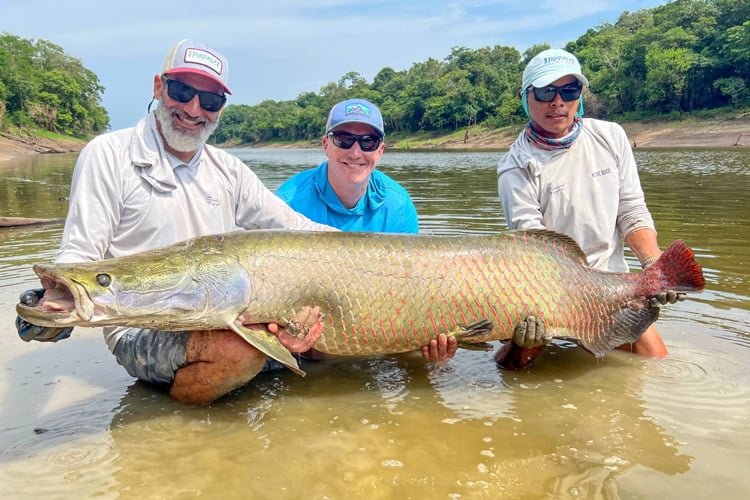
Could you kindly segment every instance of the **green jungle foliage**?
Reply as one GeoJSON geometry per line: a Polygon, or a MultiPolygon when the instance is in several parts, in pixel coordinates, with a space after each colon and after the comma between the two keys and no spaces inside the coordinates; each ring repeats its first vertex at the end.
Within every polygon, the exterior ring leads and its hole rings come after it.
{"type": "MultiPolygon", "coordinates": [[[[664,116],[673,117],[702,110],[750,105],[750,0],[676,0],[665,5],[632,13],[624,12],[616,22],[592,28],[564,48],[578,56],[591,85],[585,94],[587,116],[606,117],[626,115],[630,117],[664,116]]],[[[264,101],[256,105],[228,105],[213,139],[217,142],[251,143],[260,141],[313,139],[322,136],[328,111],[337,101],[353,97],[367,98],[380,106],[388,133],[449,130],[476,124],[498,127],[523,123],[526,119],[519,102],[518,94],[523,68],[532,57],[550,46],[545,44],[532,46],[522,54],[512,47],[500,46],[471,49],[456,46],[443,61],[432,59],[414,64],[407,70],[397,71],[389,67],[381,69],[370,83],[357,72],[348,72],[336,82],[327,84],[318,93],[307,92],[290,101],[264,101]]]]}
{"type": "Polygon", "coordinates": [[[101,94],[104,89],[95,74],[84,67],[79,60],[66,55],[61,47],[44,40],[27,40],[6,33],[0,36],[0,128],[16,127],[23,129],[40,129],[77,137],[85,137],[105,131],[109,125],[109,118],[101,103],[101,94]]]}
{"type": "MultiPolygon", "coordinates": [[[[721,108],[742,108],[750,105],[750,0],[675,0],[665,5],[632,13],[624,12],[616,22],[591,29],[564,48],[577,55],[592,86],[585,92],[586,116],[643,118],[648,117],[678,117],[684,113],[704,112],[721,108]]],[[[228,105],[213,138],[214,142],[248,143],[279,140],[285,141],[317,139],[322,134],[328,111],[335,102],[352,97],[367,98],[380,106],[388,132],[444,131],[479,124],[489,127],[517,126],[526,120],[517,97],[524,64],[549,45],[533,45],[522,53],[512,47],[500,46],[471,49],[456,46],[444,60],[431,59],[413,64],[408,70],[381,69],[370,82],[354,71],[345,74],[336,82],[329,83],[317,92],[306,92],[289,101],[266,100],[256,105],[228,105]]],[[[0,128],[21,127],[84,137],[105,131],[109,125],[108,114],[101,104],[102,87],[96,75],[52,42],[27,40],[6,33],[0,36],[0,128]]]]}

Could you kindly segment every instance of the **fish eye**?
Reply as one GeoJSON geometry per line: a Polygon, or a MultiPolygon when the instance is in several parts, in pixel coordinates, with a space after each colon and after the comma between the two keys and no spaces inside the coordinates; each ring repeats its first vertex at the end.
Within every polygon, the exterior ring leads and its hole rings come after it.
{"type": "Polygon", "coordinates": [[[110,286],[111,282],[111,277],[107,274],[99,274],[96,276],[96,280],[99,285],[106,288],[110,286]]]}

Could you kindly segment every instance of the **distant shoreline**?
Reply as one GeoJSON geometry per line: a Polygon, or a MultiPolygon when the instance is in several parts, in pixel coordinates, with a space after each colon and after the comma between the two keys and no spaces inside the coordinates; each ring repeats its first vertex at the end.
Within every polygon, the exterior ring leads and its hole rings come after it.
{"type": "MultiPolygon", "coordinates": [[[[676,121],[632,122],[621,122],[635,148],[649,149],[664,148],[750,148],[750,112],[734,116],[706,119],[690,118],[676,121]]],[[[395,135],[388,138],[387,145],[390,150],[418,150],[422,149],[441,150],[500,150],[508,148],[520,131],[520,127],[499,129],[486,129],[479,127],[458,131],[451,134],[435,135],[420,133],[407,136],[395,135]]],[[[87,142],[75,139],[53,139],[41,137],[18,137],[0,132],[0,164],[5,161],[40,154],[79,152],[87,142]]],[[[255,148],[320,148],[320,140],[312,141],[278,142],[255,144],[223,144],[218,147],[255,148]]]]}

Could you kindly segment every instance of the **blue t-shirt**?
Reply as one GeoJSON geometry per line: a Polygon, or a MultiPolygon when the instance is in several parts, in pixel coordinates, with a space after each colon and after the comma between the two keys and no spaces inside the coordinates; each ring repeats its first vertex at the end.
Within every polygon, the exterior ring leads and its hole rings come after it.
{"type": "Polygon", "coordinates": [[[287,180],[278,189],[276,194],[295,210],[316,222],[329,225],[345,231],[404,233],[418,233],[418,218],[416,209],[407,191],[394,180],[376,169],[371,173],[366,193],[352,209],[347,208],[341,202],[327,179],[328,162],[324,161],[318,167],[298,173],[287,180]]]}

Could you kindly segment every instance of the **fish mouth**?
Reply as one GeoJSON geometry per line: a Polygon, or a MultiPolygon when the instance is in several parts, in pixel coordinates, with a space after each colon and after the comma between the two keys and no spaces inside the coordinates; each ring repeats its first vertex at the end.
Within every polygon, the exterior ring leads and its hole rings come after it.
{"type": "Polygon", "coordinates": [[[38,326],[55,327],[74,325],[84,322],[90,322],[94,315],[94,304],[84,286],[66,277],[50,266],[42,265],[36,265],[32,268],[39,278],[45,291],[43,297],[33,305],[17,304],[16,309],[18,314],[27,321],[38,326]]]}

